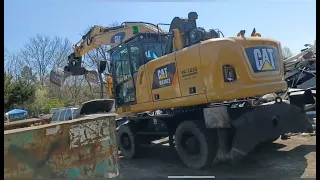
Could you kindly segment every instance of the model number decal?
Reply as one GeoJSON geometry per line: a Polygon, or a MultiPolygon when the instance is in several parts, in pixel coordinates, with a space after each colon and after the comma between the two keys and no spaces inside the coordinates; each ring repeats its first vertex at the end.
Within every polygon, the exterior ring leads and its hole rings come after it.
{"type": "Polygon", "coordinates": [[[181,75],[182,73],[182,78],[185,80],[191,79],[195,78],[198,73],[197,67],[193,67],[191,68],[187,68],[189,69],[182,70],[181,75]]]}

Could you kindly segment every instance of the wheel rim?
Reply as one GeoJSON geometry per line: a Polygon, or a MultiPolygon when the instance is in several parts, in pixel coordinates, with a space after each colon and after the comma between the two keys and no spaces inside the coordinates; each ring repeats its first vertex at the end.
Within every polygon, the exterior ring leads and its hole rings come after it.
{"type": "Polygon", "coordinates": [[[131,146],[131,141],[129,135],[127,134],[123,134],[121,137],[120,142],[121,140],[121,144],[122,144],[124,149],[129,150],[130,149],[132,145],[131,146]]]}
{"type": "Polygon", "coordinates": [[[183,148],[187,153],[189,155],[196,155],[200,154],[200,143],[197,137],[194,135],[190,133],[184,133],[182,136],[181,140],[181,144],[183,148]]]}

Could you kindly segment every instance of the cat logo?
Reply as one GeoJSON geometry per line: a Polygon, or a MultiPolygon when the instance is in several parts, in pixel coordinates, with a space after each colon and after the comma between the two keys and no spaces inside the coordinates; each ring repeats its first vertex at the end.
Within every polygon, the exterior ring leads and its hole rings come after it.
{"type": "Polygon", "coordinates": [[[156,68],[153,73],[153,78],[152,89],[156,89],[165,87],[170,86],[171,86],[173,82],[174,76],[176,73],[176,68],[175,63],[172,63],[156,68]]]}
{"type": "Polygon", "coordinates": [[[167,67],[163,68],[158,70],[158,76],[159,80],[166,79],[168,75],[167,74],[167,67]]]}
{"type": "Polygon", "coordinates": [[[111,43],[120,43],[124,40],[126,35],[125,36],[125,32],[118,32],[118,33],[111,37],[110,42],[111,43]]]}
{"type": "Polygon", "coordinates": [[[161,86],[166,84],[170,84],[171,82],[169,77],[168,79],[167,67],[163,67],[165,68],[159,69],[157,73],[158,73],[159,85],[161,86]]]}
{"type": "Polygon", "coordinates": [[[274,70],[276,69],[274,59],[273,60],[274,54],[274,49],[268,48],[258,49],[258,48],[253,50],[255,63],[256,65],[257,70],[262,71],[267,71],[274,70]]]}

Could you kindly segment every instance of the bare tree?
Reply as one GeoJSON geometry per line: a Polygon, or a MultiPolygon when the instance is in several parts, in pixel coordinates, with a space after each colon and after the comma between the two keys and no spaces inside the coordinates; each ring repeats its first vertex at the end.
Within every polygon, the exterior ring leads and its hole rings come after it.
{"type": "MultiPolygon", "coordinates": [[[[95,69],[99,69],[100,60],[101,61],[107,61],[107,65],[105,73],[106,72],[110,72],[109,58],[109,54],[107,52],[109,48],[110,50],[110,46],[106,45],[102,45],[97,48],[87,53],[87,57],[86,62],[90,63],[91,67],[95,69]]],[[[99,73],[99,80],[101,95],[100,93],[100,98],[103,98],[104,96],[105,85],[102,74],[99,73]]]]}
{"type": "Polygon", "coordinates": [[[65,39],[61,39],[61,43],[59,44],[57,53],[56,54],[56,61],[54,61],[54,67],[60,67],[64,66],[67,62],[67,58],[69,54],[70,54],[72,50],[72,46],[70,41],[66,38],[65,39]]]}
{"type": "MultiPolygon", "coordinates": [[[[84,63],[87,67],[91,68],[95,68],[98,69],[99,67],[99,62],[102,60],[109,62],[107,64],[106,71],[104,72],[109,73],[110,71],[110,57],[108,53],[106,52],[112,47],[106,43],[101,45],[94,50],[91,51],[87,53],[87,55],[88,56],[84,56],[84,63]],[[87,60],[86,58],[87,57],[87,60]]],[[[120,26],[120,23],[116,21],[115,21],[108,25],[108,27],[111,27],[120,26]]],[[[88,27],[84,33],[85,34],[92,28],[90,27],[88,27]]]]}
{"type": "Polygon", "coordinates": [[[12,66],[11,67],[11,63],[9,59],[10,59],[10,53],[6,47],[4,47],[4,71],[8,74],[10,74],[10,70],[12,66]]]}
{"type": "Polygon", "coordinates": [[[6,61],[8,57],[10,52],[8,50],[5,46],[4,49],[4,61],[6,61]]]}
{"type": "Polygon", "coordinates": [[[285,46],[282,48],[282,54],[284,59],[286,59],[292,56],[293,56],[293,54],[289,48],[285,46]]]}
{"type": "Polygon", "coordinates": [[[13,55],[15,55],[10,52],[9,51],[5,46],[4,48],[4,71],[8,74],[12,75],[15,62],[14,64],[13,59],[14,61],[13,55]]]}
{"type": "MultiPolygon", "coordinates": [[[[109,73],[110,71],[110,57],[108,53],[108,50],[112,47],[106,43],[101,45],[95,49],[87,53],[84,57],[84,65],[88,67],[89,68],[98,69],[99,67],[100,61],[102,61],[102,60],[107,62],[106,64],[107,66],[105,72],[105,73],[109,73]]],[[[102,74],[99,74],[100,92],[101,90],[100,98],[103,98],[104,96],[104,92],[106,84],[104,82],[102,74]]],[[[110,24],[109,23],[109,27],[119,26],[120,24],[116,21],[110,24]]]]}
{"type": "Polygon", "coordinates": [[[110,24],[108,25],[111,27],[120,26],[121,24],[119,22],[115,21],[110,24]]]}
{"type": "Polygon", "coordinates": [[[43,87],[45,82],[45,78],[49,73],[53,67],[57,66],[61,66],[62,62],[66,60],[67,56],[71,49],[71,44],[68,39],[62,39],[57,37],[51,38],[47,36],[38,35],[35,37],[30,38],[30,40],[21,51],[23,60],[27,63],[27,65],[35,70],[40,81],[40,85],[43,87]]]}
{"type": "Polygon", "coordinates": [[[36,84],[37,82],[37,78],[35,73],[33,72],[31,67],[27,66],[23,66],[22,70],[21,71],[19,76],[19,80],[22,81],[28,85],[32,84],[36,84]]]}
{"type": "Polygon", "coordinates": [[[71,77],[70,76],[67,80],[66,78],[66,83],[65,87],[64,87],[68,94],[70,99],[76,104],[78,104],[82,102],[84,95],[85,89],[85,85],[84,76],[75,76],[71,77]]]}
{"type": "MultiPolygon", "coordinates": [[[[90,68],[98,69],[99,67],[99,63],[101,60],[105,61],[109,61],[110,57],[107,51],[111,48],[110,47],[109,45],[102,45],[91,51],[86,54],[85,63],[85,65],[89,67],[90,68]]],[[[106,72],[110,72],[110,67],[109,63],[107,63],[106,72]]]]}
{"type": "Polygon", "coordinates": [[[23,60],[21,54],[17,53],[10,53],[8,51],[5,58],[4,69],[6,73],[11,75],[14,79],[18,79],[23,69],[23,68],[26,64],[23,60]]]}

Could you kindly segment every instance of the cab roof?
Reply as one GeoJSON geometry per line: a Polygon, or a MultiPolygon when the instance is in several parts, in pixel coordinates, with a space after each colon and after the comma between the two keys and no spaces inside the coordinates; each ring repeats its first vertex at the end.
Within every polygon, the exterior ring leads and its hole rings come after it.
{"type": "Polygon", "coordinates": [[[107,52],[110,54],[117,50],[120,46],[129,42],[135,39],[136,37],[141,36],[166,36],[170,34],[168,33],[148,33],[142,32],[144,33],[140,32],[142,33],[138,33],[133,36],[130,38],[126,40],[114,47],[108,50],[107,52]]]}

